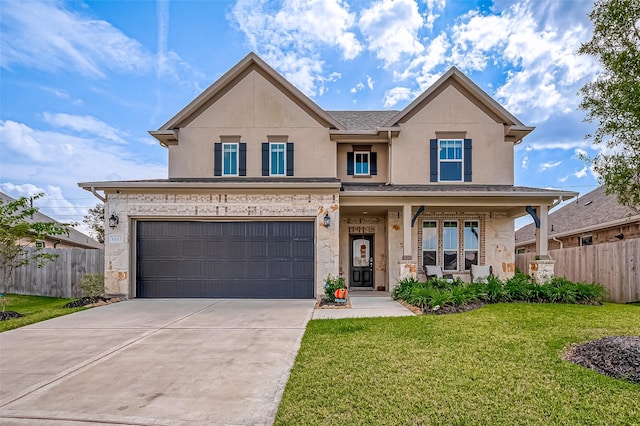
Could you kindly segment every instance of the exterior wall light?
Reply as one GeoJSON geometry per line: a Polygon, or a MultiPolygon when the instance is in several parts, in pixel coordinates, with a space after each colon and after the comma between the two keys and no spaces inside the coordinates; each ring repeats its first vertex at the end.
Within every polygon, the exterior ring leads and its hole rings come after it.
{"type": "Polygon", "coordinates": [[[112,213],[108,220],[108,224],[111,229],[115,229],[119,223],[119,219],[115,212],[112,212],[112,213]]]}
{"type": "Polygon", "coordinates": [[[324,217],[324,226],[327,228],[329,228],[331,223],[331,219],[328,212],[327,212],[324,217]]]}

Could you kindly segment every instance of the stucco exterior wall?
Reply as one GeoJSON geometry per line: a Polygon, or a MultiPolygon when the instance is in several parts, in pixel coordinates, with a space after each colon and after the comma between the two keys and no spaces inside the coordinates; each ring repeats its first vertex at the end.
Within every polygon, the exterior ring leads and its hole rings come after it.
{"type": "Polygon", "coordinates": [[[371,144],[371,152],[377,152],[377,175],[373,176],[353,176],[347,174],[347,152],[353,152],[353,145],[370,145],[366,143],[339,143],[337,146],[337,176],[342,182],[365,183],[384,183],[388,181],[388,156],[389,151],[388,144],[384,143],[375,143],[371,144]]]}
{"type": "Polygon", "coordinates": [[[339,207],[338,194],[328,193],[273,193],[240,193],[230,194],[222,192],[158,194],[146,194],[132,193],[108,194],[107,211],[117,211],[120,222],[116,229],[107,228],[105,236],[105,286],[107,294],[135,297],[135,220],[170,220],[174,219],[189,220],[212,220],[221,219],[266,220],[278,218],[296,220],[303,220],[307,219],[315,221],[316,295],[323,294],[324,278],[329,274],[338,275],[339,239],[337,226],[324,227],[324,216],[328,212],[334,225],[339,223],[339,207]]]}
{"type": "Polygon", "coordinates": [[[398,208],[392,208],[388,210],[387,217],[388,268],[389,274],[389,291],[393,291],[397,284],[400,272],[399,268],[403,262],[402,258],[403,254],[403,230],[402,209],[398,208]]]}
{"type": "Polygon", "coordinates": [[[402,130],[393,144],[392,163],[392,183],[397,184],[417,184],[430,183],[430,163],[429,140],[437,137],[436,132],[464,132],[466,138],[472,139],[472,165],[473,175],[471,184],[499,184],[514,185],[514,143],[504,141],[504,126],[493,119],[461,93],[454,86],[449,86],[408,120],[400,125],[402,130]]]}
{"type": "Polygon", "coordinates": [[[212,178],[214,171],[214,143],[221,141],[221,136],[240,136],[240,141],[247,144],[247,176],[262,176],[262,158],[261,143],[268,141],[268,136],[286,136],[286,141],[294,143],[294,177],[336,177],[336,154],[335,143],[330,141],[328,128],[324,126],[299,105],[277,88],[257,71],[253,71],[224,94],[178,132],[179,144],[169,146],[169,178],[212,178]]]}
{"type": "Polygon", "coordinates": [[[500,215],[494,213],[491,217],[486,220],[486,257],[485,264],[493,266],[493,273],[502,279],[510,278],[514,275],[515,269],[515,225],[512,218],[500,217],[500,215]]]}

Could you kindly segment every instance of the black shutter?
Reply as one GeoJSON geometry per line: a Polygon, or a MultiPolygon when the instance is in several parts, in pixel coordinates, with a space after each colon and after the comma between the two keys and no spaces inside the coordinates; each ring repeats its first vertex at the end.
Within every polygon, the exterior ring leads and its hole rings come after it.
{"type": "Polygon", "coordinates": [[[293,176],[294,174],[294,148],[293,143],[287,143],[286,146],[286,175],[289,176],[293,176]]]}
{"type": "Polygon", "coordinates": [[[222,143],[214,143],[214,176],[221,176],[222,174],[222,143]]]}
{"type": "Polygon", "coordinates": [[[354,175],[354,152],[347,152],[347,175],[354,175]]]}
{"type": "Polygon", "coordinates": [[[464,182],[472,182],[472,139],[464,139],[464,182]]]}
{"type": "Polygon", "coordinates": [[[269,176],[269,143],[262,143],[262,176],[269,176]]]}
{"type": "Polygon", "coordinates": [[[430,139],[430,182],[438,182],[438,153],[437,146],[438,142],[437,139],[430,139]]]}
{"type": "Polygon", "coordinates": [[[370,174],[373,175],[377,175],[377,153],[375,152],[371,152],[370,155],[370,174]]]}
{"type": "Polygon", "coordinates": [[[246,176],[246,143],[239,143],[239,176],[246,176]]]}

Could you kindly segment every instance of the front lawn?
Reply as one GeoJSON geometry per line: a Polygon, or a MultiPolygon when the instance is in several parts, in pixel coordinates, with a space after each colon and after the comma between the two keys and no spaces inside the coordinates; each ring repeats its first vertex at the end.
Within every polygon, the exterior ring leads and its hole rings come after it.
{"type": "Polygon", "coordinates": [[[23,317],[0,321],[0,332],[6,331],[49,319],[86,309],[87,308],[63,308],[64,305],[75,299],[68,299],[38,296],[34,296],[7,294],[7,302],[6,311],[15,311],[23,315],[23,317]]]}
{"type": "Polygon", "coordinates": [[[276,424],[387,424],[410,425],[438,424],[455,425],[491,424],[624,425],[640,424],[640,385],[608,377],[561,359],[560,354],[572,343],[580,343],[610,335],[640,335],[640,310],[637,306],[610,304],[601,306],[513,303],[491,305],[466,313],[435,316],[330,320],[314,320],[309,322],[277,415],[276,424]]]}

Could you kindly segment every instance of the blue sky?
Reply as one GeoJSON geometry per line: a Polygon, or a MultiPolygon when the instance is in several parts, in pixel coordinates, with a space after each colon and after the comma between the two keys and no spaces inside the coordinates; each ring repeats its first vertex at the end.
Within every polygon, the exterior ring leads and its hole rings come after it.
{"type": "Polygon", "coordinates": [[[0,0],[0,190],[14,197],[44,191],[48,196],[38,202],[41,212],[62,221],[79,221],[98,200],[77,186],[77,182],[125,179],[167,178],[167,153],[146,131],[155,130],[248,53],[253,50],[323,108],[331,110],[402,109],[454,64],[523,122],[538,128],[516,148],[515,165],[516,185],[588,192],[597,186],[597,180],[579,154],[596,155],[600,150],[584,138],[593,127],[583,122],[584,112],[578,109],[580,87],[595,76],[599,67],[591,58],[575,55],[581,43],[591,38],[591,25],[587,16],[593,3],[585,0],[389,0],[367,1],[330,0],[102,1],[53,1],[37,2],[0,0]]]}

